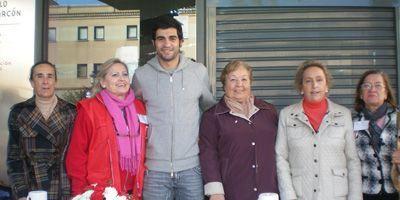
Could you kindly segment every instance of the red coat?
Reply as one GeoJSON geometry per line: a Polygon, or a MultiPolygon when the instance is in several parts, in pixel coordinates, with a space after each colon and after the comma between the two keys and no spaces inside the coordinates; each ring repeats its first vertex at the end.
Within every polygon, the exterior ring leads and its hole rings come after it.
{"type": "MultiPolygon", "coordinates": [[[[72,136],[66,158],[66,170],[71,182],[71,188],[73,196],[80,194],[93,187],[91,185],[96,183],[95,192],[90,199],[102,199],[102,193],[105,187],[112,186],[122,195],[127,192],[121,180],[121,176],[123,176],[120,172],[118,147],[115,130],[112,120],[112,118],[104,104],[100,95],[96,95],[96,97],[80,101],[77,105],[78,113],[75,122],[72,136]]],[[[142,195],[143,179],[146,168],[144,164],[145,154],[145,141],[147,130],[147,124],[140,122],[139,130],[142,144],[141,158],[138,170],[136,175],[132,181],[133,185],[133,194],[140,199],[142,195]]],[[[138,114],[145,115],[146,111],[143,103],[139,100],[134,100],[135,107],[138,114]]]]}

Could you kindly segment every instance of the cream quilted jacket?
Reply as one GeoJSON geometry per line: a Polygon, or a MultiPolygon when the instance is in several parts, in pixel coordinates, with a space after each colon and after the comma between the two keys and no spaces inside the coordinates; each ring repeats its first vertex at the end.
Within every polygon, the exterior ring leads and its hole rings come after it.
{"type": "Polygon", "coordinates": [[[357,155],[352,126],[351,112],[346,108],[328,100],[328,111],[323,120],[317,132],[314,131],[303,111],[302,102],[286,107],[280,112],[278,132],[276,144],[276,153],[278,178],[281,200],[295,199],[300,200],[355,200],[362,199],[360,160],[357,155]]]}

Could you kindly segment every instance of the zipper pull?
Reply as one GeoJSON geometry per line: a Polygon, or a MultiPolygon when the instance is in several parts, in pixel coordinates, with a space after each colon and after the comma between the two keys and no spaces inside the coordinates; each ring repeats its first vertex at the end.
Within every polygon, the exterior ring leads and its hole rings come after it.
{"type": "Polygon", "coordinates": [[[172,74],[170,77],[170,81],[172,84],[173,81],[172,74]]]}
{"type": "Polygon", "coordinates": [[[172,179],[174,177],[173,166],[172,161],[170,164],[171,169],[171,173],[170,174],[172,179]]]}

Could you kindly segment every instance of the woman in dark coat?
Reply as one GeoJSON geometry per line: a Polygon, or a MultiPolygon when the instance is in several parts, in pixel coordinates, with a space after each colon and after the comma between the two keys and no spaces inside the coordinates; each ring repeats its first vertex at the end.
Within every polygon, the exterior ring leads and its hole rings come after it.
{"type": "Polygon", "coordinates": [[[210,196],[210,200],[256,200],[261,193],[271,192],[278,193],[275,162],[274,146],[277,129],[277,112],[273,105],[254,97],[251,91],[252,75],[252,70],[250,66],[242,61],[232,61],[223,69],[220,79],[224,88],[225,94],[218,104],[214,106],[203,114],[200,129],[200,139],[199,143],[200,151],[200,161],[204,182],[205,195],[210,196]]]}

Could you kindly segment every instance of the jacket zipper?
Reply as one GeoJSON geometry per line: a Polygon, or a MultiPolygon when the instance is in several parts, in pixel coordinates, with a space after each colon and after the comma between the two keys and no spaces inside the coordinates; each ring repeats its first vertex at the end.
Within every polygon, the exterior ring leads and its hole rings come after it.
{"type": "Polygon", "coordinates": [[[173,89],[174,91],[173,82],[173,74],[170,74],[171,93],[171,98],[172,118],[171,136],[171,155],[170,160],[171,174],[170,174],[172,179],[174,177],[173,162],[173,156],[174,138],[174,108],[174,104],[173,89]]]}
{"type": "Polygon", "coordinates": [[[113,160],[111,152],[111,147],[109,139],[107,141],[109,148],[110,165],[111,172],[112,182],[113,186],[115,182],[114,178],[114,176],[113,165],[112,167],[113,160]]]}

